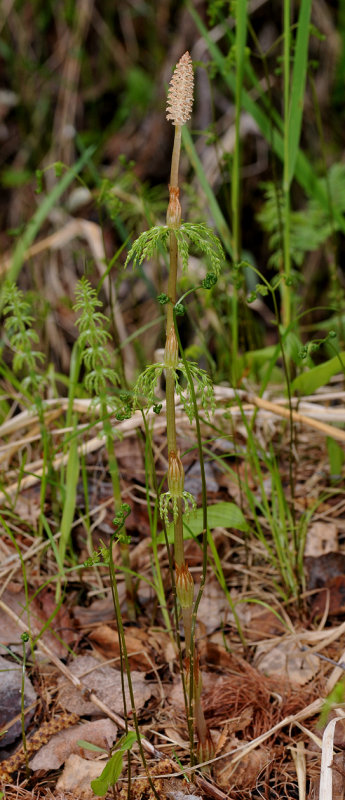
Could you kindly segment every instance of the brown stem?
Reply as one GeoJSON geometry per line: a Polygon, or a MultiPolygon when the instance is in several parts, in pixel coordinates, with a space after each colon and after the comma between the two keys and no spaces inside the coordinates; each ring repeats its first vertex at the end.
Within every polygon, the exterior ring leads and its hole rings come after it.
{"type": "Polygon", "coordinates": [[[170,369],[166,369],[166,413],[167,433],[168,455],[172,452],[176,452],[176,433],[175,410],[175,381],[174,370],[170,369]]]}
{"type": "Polygon", "coordinates": [[[180,156],[181,146],[181,138],[182,126],[175,125],[175,132],[173,150],[171,163],[170,186],[174,187],[178,187],[178,177],[180,156]]]}
{"type": "Polygon", "coordinates": [[[191,643],[192,623],[192,606],[190,607],[182,609],[182,614],[184,630],[185,638],[185,644],[186,654],[188,658],[190,655],[191,643]]]}
{"type": "MultiPolygon", "coordinates": [[[[178,174],[181,144],[181,126],[175,126],[175,135],[171,166],[170,185],[170,196],[167,217],[167,222],[170,227],[170,266],[168,282],[168,295],[170,302],[167,308],[166,353],[171,356],[171,339],[169,348],[169,335],[174,324],[173,306],[176,302],[176,293],[178,258],[178,243],[173,228],[178,228],[180,224],[181,209],[179,203],[178,174]]],[[[173,368],[167,367],[166,372],[166,407],[168,452],[169,462],[172,453],[176,454],[175,388],[175,373],[173,368]]],[[[195,715],[195,722],[199,740],[202,745],[207,742],[209,734],[200,700],[200,684],[198,660],[196,655],[196,674],[191,676],[191,690],[194,701],[195,715]]],[[[177,500],[178,513],[174,523],[174,551],[176,565],[179,569],[185,564],[184,553],[182,507],[182,498],[177,500]]],[[[192,623],[193,617],[193,603],[187,607],[182,607],[182,615],[184,628],[186,656],[194,673],[193,660],[192,623]]]]}

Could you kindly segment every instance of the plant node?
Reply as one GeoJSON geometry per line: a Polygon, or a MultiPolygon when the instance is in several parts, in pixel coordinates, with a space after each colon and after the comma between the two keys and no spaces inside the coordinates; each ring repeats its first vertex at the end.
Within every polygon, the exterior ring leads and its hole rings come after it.
{"type": "Polygon", "coordinates": [[[175,566],[176,574],[175,580],[176,582],[176,592],[177,598],[180,604],[181,608],[191,608],[194,597],[194,580],[187,564],[183,563],[180,567],[176,562],[175,566]]]}

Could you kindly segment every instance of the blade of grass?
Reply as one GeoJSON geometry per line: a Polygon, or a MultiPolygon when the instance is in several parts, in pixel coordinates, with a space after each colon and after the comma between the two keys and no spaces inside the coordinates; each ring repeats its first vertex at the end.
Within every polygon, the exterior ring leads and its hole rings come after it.
{"type": "MultiPolygon", "coordinates": [[[[79,460],[77,440],[77,434],[71,439],[66,474],[66,488],[61,523],[61,534],[59,542],[59,558],[60,568],[62,568],[70,534],[76,505],[77,486],[79,475],[79,460]]],[[[76,420],[74,417],[74,426],[76,429],[76,420]]]]}
{"type": "Polygon", "coordinates": [[[231,257],[233,256],[233,251],[232,247],[230,230],[207,179],[202,165],[197,153],[191,136],[186,126],[182,127],[182,142],[202,188],[205,194],[208,204],[211,213],[216,227],[223,242],[225,248],[231,257]]]}
{"type": "Polygon", "coordinates": [[[291,292],[290,285],[291,263],[290,232],[290,205],[289,176],[290,130],[291,121],[290,112],[290,57],[291,35],[291,11],[290,0],[284,0],[283,14],[284,20],[283,75],[283,94],[284,116],[284,147],[283,170],[283,192],[285,213],[283,219],[283,272],[284,270],[288,281],[283,281],[281,285],[282,305],[281,313],[285,329],[290,325],[291,315],[291,292]]]}
{"type": "Polygon", "coordinates": [[[312,0],[302,0],[299,15],[295,49],[295,53],[291,86],[290,110],[289,119],[289,132],[288,136],[289,140],[289,166],[287,178],[289,186],[295,173],[295,169],[299,146],[303,112],[303,105],[307,71],[308,59],[309,28],[312,0]]]}
{"type": "MultiPolygon", "coordinates": [[[[235,264],[239,263],[241,255],[240,216],[240,124],[242,104],[242,94],[247,26],[247,2],[244,0],[236,5],[236,11],[235,63],[236,67],[235,102],[235,140],[232,175],[231,190],[232,225],[233,233],[233,253],[235,264]]],[[[232,352],[231,369],[232,383],[236,387],[238,376],[238,291],[235,280],[233,283],[231,325],[231,348],[232,352]]]]}
{"type": "MultiPolygon", "coordinates": [[[[242,92],[242,106],[255,120],[261,132],[278,157],[283,163],[284,157],[284,144],[282,135],[274,126],[272,129],[272,121],[262,108],[253,100],[248,91],[243,87],[242,92]]],[[[314,168],[302,152],[298,150],[295,165],[294,175],[298,183],[305,191],[307,195],[317,199],[325,210],[329,213],[329,203],[326,191],[320,180],[316,176],[314,168]]],[[[229,69],[227,60],[218,47],[212,40],[207,29],[203,23],[195,9],[188,5],[189,11],[201,35],[207,44],[209,52],[231,92],[235,96],[236,84],[236,75],[229,69]]],[[[345,217],[334,208],[334,218],[340,230],[345,232],[345,217]]]]}
{"type": "MultiPolygon", "coordinates": [[[[51,210],[74,179],[79,173],[93,154],[96,148],[93,146],[88,148],[82,156],[71,169],[68,170],[57,184],[41,203],[28,224],[22,236],[17,243],[14,252],[11,266],[6,277],[10,283],[15,282],[19,274],[25,259],[26,252],[33,242],[44,221],[51,210]]],[[[3,304],[2,297],[0,297],[0,310],[3,304]]]]}

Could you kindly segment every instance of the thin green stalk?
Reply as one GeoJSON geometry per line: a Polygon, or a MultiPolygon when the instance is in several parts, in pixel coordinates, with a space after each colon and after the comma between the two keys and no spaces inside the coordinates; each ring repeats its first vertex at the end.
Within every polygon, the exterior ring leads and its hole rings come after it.
{"type": "MultiPolygon", "coordinates": [[[[207,492],[202,440],[199,415],[194,385],[191,374],[189,365],[183,349],[177,325],[176,312],[174,308],[174,323],[176,335],[179,345],[179,349],[186,373],[189,385],[189,389],[194,411],[199,458],[202,489],[203,529],[202,551],[203,555],[202,562],[202,574],[198,593],[194,605],[191,609],[190,630],[190,645],[189,649],[190,659],[190,704],[193,696],[196,701],[194,705],[196,717],[195,718],[199,739],[202,743],[206,740],[208,732],[203,713],[200,701],[200,695],[195,698],[194,685],[195,632],[197,613],[205,585],[207,572],[207,542],[208,534],[207,511],[207,492]]],[[[192,766],[193,764],[194,755],[192,752],[192,766]]],[[[189,709],[191,714],[192,708],[189,709]]]]}
{"type": "Polygon", "coordinates": [[[25,726],[25,688],[26,666],[26,645],[29,640],[29,634],[25,632],[21,636],[22,645],[23,649],[23,655],[21,675],[21,726],[22,740],[23,748],[25,756],[25,761],[26,775],[28,780],[30,775],[29,762],[27,748],[27,744],[25,726]]]}
{"type": "MultiPolygon", "coordinates": [[[[242,0],[236,7],[236,39],[235,43],[236,65],[235,110],[235,139],[231,188],[232,223],[232,241],[233,257],[235,265],[239,264],[241,251],[240,230],[240,124],[242,105],[242,93],[245,53],[247,0],[242,0]]],[[[235,282],[233,283],[232,306],[231,335],[232,369],[232,382],[235,387],[237,383],[238,345],[238,289],[235,282]]]]}
{"type": "MultiPolygon", "coordinates": [[[[131,704],[131,708],[138,745],[141,758],[151,790],[152,790],[156,800],[160,800],[160,797],[155,787],[148,769],[144,749],[142,744],[136,709],[129,661],[122,619],[116,576],[116,572],[113,557],[112,548],[113,542],[118,532],[115,532],[111,538],[109,548],[109,567],[111,582],[111,588],[117,624],[121,659],[124,663],[131,704]]],[[[128,724],[126,710],[126,706],[125,689],[123,681],[125,671],[121,668],[122,684],[122,690],[125,713],[126,733],[128,730],[128,724]]]]}
{"type": "Polygon", "coordinates": [[[70,440],[70,446],[66,471],[66,483],[64,493],[64,499],[60,530],[61,535],[59,542],[59,567],[62,571],[61,578],[56,587],[56,603],[61,595],[61,581],[64,576],[64,560],[67,548],[71,535],[71,530],[75,512],[77,499],[77,488],[79,476],[79,460],[77,436],[76,432],[77,422],[77,418],[74,414],[72,421],[74,429],[74,434],[70,440]]]}
{"type": "MultiPolygon", "coordinates": [[[[174,645],[176,645],[172,629],[166,601],[164,588],[158,553],[157,532],[158,504],[156,501],[153,517],[152,515],[149,492],[149,487],[150,479],[157,498],[159,494],[157,479],[152,451],[151,436],[149,428],[145,414],[142,412],[143,423],[145,430],[145,456],[146,478],[146,494],[151,534],[153,558],[154,563],[153,568],[154,580],[156,593],[167,631],[174,645]]],[[[170,549],[168,546],[168,553],[170,556],[170,549]]]]}
{"type": "MultiPolygon", "coordinates": [[[[172,555],[169,543],[165,521],[163,517],[162,521],[165,543],[169,566],[169,572],[171,580],[173,595],[173,603],[175,623],[175,638],[173,638],[173,644],[177,648],[183,692],[190,745],[190,751],[193,755],[194,749],[194,738],[193,715],[190,710],[184,670],[183,658],[182,651],[179,628],[179,611],[178,607],[172,555]]],[[[155,587],[160,605],[166,625],[168,633],[173,637],[173,633],[166,603],[164,590],[158,554],[157,533],[157,515],[158,507],[156,503],[155,507],[154,518],[152,521],[150,501],[147,486],[147,504],[150,521],[150,525],[152,536],[152,546],[154,558],[154,563],[155,587]]],[[[145,414],[142,415],[145,431],[145,464],[150,463],[152,484],[157,498],[160,494],[160,490],[158,486],[151,445],[151,438],[145,414]]]]}
{"type": "Polygon", "coordinates": [[[16,538],[7,524],[4,518],[0,515],[0,522],[10,539],[18,555],[21,565],[25,598],[25,609],[27,616],[27,625],[29,632],[29,637],[32,662],[35,663],[35,654],[34,647],[31,624],[31,613],[29,591],[27,576],[26,571],[26,567],[21,550],[16,540],[16,538]]]}
{"type": "MultiPolygon", "coordinates": [[[[283,88],[284,93],[283,97],[284,107],[284,151],[283,174],[284,218],[283,237],[284,269],[286,280],[290,280],[291,268],[290,241],[290,176],[289,159],[290,147],[289,143],[290,121],[289,117],[290,109],[290,47],[291,33],[290,29],[291,17],[291,13],[290,0],[284,0],[284,23],[283,27],[284,33],[283,64],[284,87],[283,88]]],[[[282,314],[284,327],[289,327],[291,316],[291,304],[290,289],[285,280],[282,285],[282,314]]]]}
{"type": "MultiPolygon", "coordinates": [[[[115,514],[119,511],[122,501],[118,465],[114,449],[114,441],[112,428],[108,412],[106,398],[102,396],[100,405],[102,423],[106,439],[106,447],[108,458],[109,471],[111,476],[115,508],[115,514]]],[[[120,545],[121,558],[124,569],[124,576],[126,591],[127,609],[129,620],[136,620],[134,585],[130,571],[130,559],[129,546],[127,542],[121,542],[120,545]]]]}

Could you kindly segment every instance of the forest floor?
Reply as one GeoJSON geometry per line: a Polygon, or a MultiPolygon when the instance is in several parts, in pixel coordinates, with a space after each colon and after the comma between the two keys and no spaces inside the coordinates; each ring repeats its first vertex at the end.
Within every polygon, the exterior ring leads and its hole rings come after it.
{"type": "MultiPolygon", "coordinates": [[[[201,659],[203,686],[202,702],[215,746],[215,757],[205,772],[189,768],[189,744],[180,674],[174,643],[166,630],[152,583],[152,549],[145,493],[145,464],[139,417],[122,422],[123,439],[116,444],[123,499],[132,506],[126,531],[131,535],[130,564],[136,578],[137,620],[127,620],[124,578],[119,568],[118,581],[132,678],[141,734],[148,741],[147,767],[160,797],[181,798],[186,795],[221,798],[318,797],[322,730],[320,715],[324,702],[341,677],[344,653],[345,557],[341,551],[345,533],[345,500],[342,486],[329,479],[325,435],[306,424],[294,425],[298,458],[294,464],[294,504],[296,520],[313,508],[307,532],[305,555],[305,586],[298,601],[280,599],[279,577],[268,560],[262,543],[253,535],[219,524],[211,531],[231,598],[232,609],[216,575],[211,551],[205,590],[199,607],[196,640],[201,659]],[[232,608],[236,610],[241,629],[239,633],[232,608]]],[[[62,598],[56,603],[56,564],[51,544],[29,533],[37,521],[40,509],[37,466],[27,468],[9,520],[12,536],[2,536],[0,627],[3,648],[1,692],[2,722],[10,740],[0,753],[2,781],[7,797],[78,796],[90,793],[90,782],[105,766],[98,752],[87,750],[80,741],[108,748],[124,728],[119,645],[107,567],[77,567],[88,559],[82,485],[72,535],[73,553],[63,581],[62,598]],[[22,631],[29,631],[32,638],[26,647],[24,696],[27,758],[21,742],[20,693],[23,654],[22,631]]],[[[229,400],[219,387],[217,423],[224,433],[213,441],[206,465],[209,506],[234,502],[242,508],[250,530],[254,522],[243,491],[244,474],[260,504],[258,478],[245,467],[246,431],[235,399],[229,400]],[[218,466],[220,454],[232,469],[228,473],[218,466]]],[[[94,550],[109,542],[115,507],[102,439],[91,428],[84,440],[85,465],[89,491],[89,532],[94,550]]],[[[276,412],[258,409],[254,432],[261,447],[278,446],[281,477],[284,490],[289,496],[289,443],[286,422],[278,415],[283,403],[276,403],[276,412]]],[[[201,499],[200,469],[191,445],[190,426],[180,409],[178,427],[186,468],[186,488],[201,499]]],[[[336,385],[313,398],[313,416],[329,420],[340,411],[344,396],[336,385]]],[[[135,745],[132,754],[132,798],[144,799],[152,794],[135,745]]],[[[30,436],[34,440],[38,422],[25,412],[11,420],[17,424],[7,448],[30,436]]],[[[166,471],[164,424],[157,416],[153,437],[156,469],[159,477],[166,471]]],[[[333,786],[343,786],[344,723],[339,721],[336,730],[333,786]]],[[[186,557],[198,586],[202,566],[201,537],[188,541],[186,557]]],[[[168,608],[173,611],[166,547],[158,546],[168,608]]],[[[53,493],[50,486],[44,512],[54,530],[53,493]]],[[[59,403],[51,413],[50,430],[59,437],[59,403]]],[[[128,776],[126,764],[117,788],[126,797],[128,776]]],[[[270,497],[272,475],[263,472],[266,493],[270,497]]],[[[253,414],[255,400],[242,405],[249,420],[253,414]]],[[[13,493],[13,476],[8,475],[7,497],[13,493]]],[[[120,564],[119,545],[114,546],[114,563],[120,564]]],[[[88,410],[80,411],[80,425],[88,419],[88,410]]],[[[211,430],[204,425],[203,432],[206,439],[211,430]]],[[[329,713],[344,716],[340,708],[329,713]]]]}

